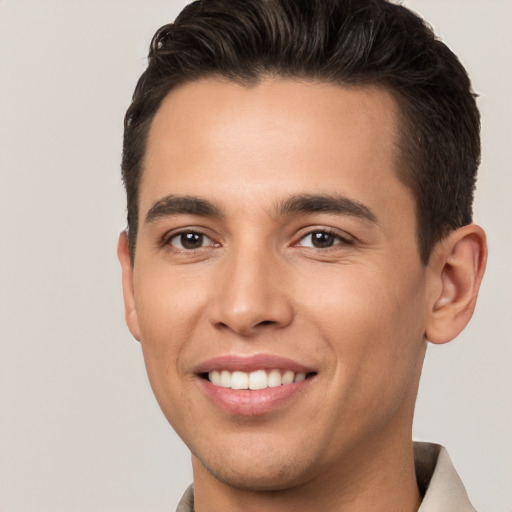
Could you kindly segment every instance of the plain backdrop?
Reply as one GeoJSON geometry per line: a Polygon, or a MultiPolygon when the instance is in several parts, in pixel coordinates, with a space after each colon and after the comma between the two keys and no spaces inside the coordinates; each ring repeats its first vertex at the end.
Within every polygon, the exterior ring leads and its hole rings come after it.
{"type": "MultiPolygon", "coordinates": [[[[0,0],[0,512],[171,511],[191,479],[189,454],[162,416],[147,382],[139,345],[132,339],[124,324],[119,267],[115,256],[117,235],[124,226],[124,197],[119,173],[123,117],[138,75],[143,71],[150,38],[158,27],[171,21],[186,2],[165,0],[0,0]]],[[[417,407],[414,431],[415,439],[438,441],[446,446],[479,512],[512,512],[512,343],[511,334],[512,298],[512,175],[511,171],[512,125],[512,2],[508,0],[412,0],[403,2],[425,16],[448,45],[459,55],[472,77],[482,113],[483,156],[475,210],[477,220],[488,232],[490,251],[489,265],[475,316],[464,334],[448,345],[429,347],[417,407]]]]}

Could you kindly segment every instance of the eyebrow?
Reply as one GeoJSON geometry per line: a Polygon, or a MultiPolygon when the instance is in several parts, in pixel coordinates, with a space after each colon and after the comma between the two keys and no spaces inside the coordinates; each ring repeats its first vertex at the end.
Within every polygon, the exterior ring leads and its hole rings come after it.
{"type": "Polygon", "coordinates": [[[287,199],[278,205],[277,210],[277,216],[283,216],[293,214],[329,213],[327,214],[345,215],[366,220],[377,225],[377,218],[370,208],[364,204],[341,195],[316,195],[302,194],[300,195],[295,195],[287,199]]]}
{"type": "Polygon", "coordinates": [[[182,196],[168,195],[154,202],[146,215],[145,222],[150,223],[164,217],[188,214],[209,217],[214,217],[219,218],[223,217],[222,211],[215,205],[211,202],[202,198],[194,196],[182,196]]]}
{"type": "MultiPolygon", "coordinates": [[[[301,214],[324,213],[349,216],[363,219],[377,224],[377,217],[366,205],[341,195],[321,195],[301,194],[292,196],[278,204],[275,211],[275,216],[280,217],[295,214],[301,214]]],[[[207,217],[223,218],[224,214],[220,208],[211,202],[203,198],[194,196],[182,196],[168,195],[154,202],[146,215],[145,222],[150,223],[164,217],[189,214],[207,217]]]]}

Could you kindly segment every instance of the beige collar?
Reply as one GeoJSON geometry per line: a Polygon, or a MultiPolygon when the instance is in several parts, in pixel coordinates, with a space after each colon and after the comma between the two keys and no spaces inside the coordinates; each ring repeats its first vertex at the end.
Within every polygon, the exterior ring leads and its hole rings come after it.
{"type": "Polygon", "coordinates": [[[476,512],[470,502],[464,486],[451,461],[445,448],[437,444],[414,442],[414,449],[415,463],[418,486],[424,497],[418,512],[476,512]]]}

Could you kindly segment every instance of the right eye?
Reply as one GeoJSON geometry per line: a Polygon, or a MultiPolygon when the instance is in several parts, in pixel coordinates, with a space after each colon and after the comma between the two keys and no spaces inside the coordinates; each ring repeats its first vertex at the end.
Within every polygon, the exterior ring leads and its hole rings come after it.
{"type": "Polygon", "coordinates": [[[201,233],[191,231],[184,232],[178,233],[170,237],[167,243],[176,249],[188,251],[199,249],[206,247],[214,247],[216,244],[207,236],[201,233]]]}

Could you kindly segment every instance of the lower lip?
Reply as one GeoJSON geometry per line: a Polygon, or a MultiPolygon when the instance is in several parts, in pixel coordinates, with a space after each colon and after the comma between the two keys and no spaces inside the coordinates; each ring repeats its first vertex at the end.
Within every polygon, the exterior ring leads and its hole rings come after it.
{"type": "Polygon", "coordinates": [[[274,387],[270,387],[260,390],[236,390],[213,385],[210,381],[202,378],[198,378],[203,389],[210,399],[221,409],[232,414],[247,416],[257,416],[266,414],[284,406],[289,402],[303,393],[312,379],[308,378],[300,382],[274,387]]]}

